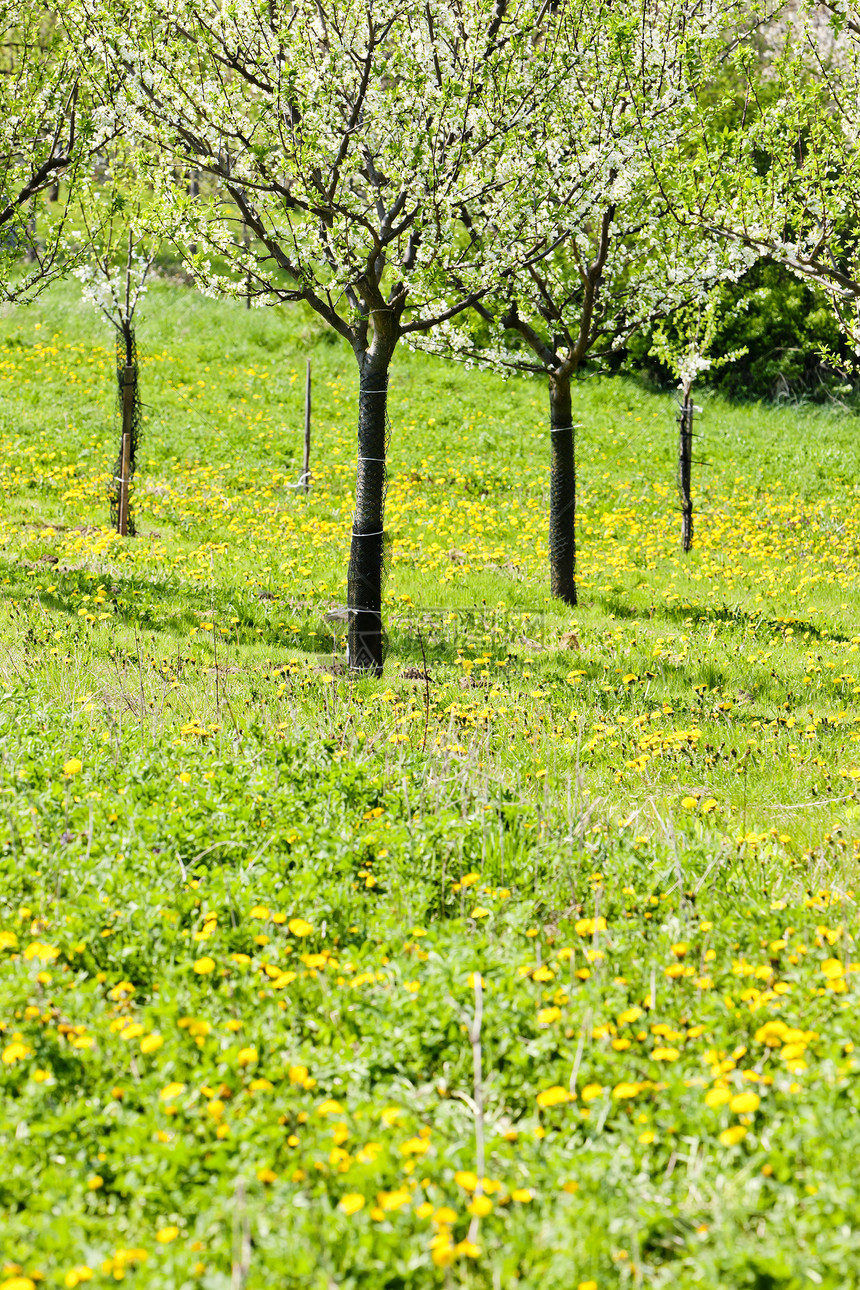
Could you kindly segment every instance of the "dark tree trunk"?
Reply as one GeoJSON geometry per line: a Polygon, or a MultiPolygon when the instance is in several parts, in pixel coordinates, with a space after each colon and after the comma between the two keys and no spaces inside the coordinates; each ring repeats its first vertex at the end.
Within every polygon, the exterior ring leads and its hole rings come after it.
{"type": "MultiPolygon", "coordinates": [[[[246,279],[246,292],[245,299],[246,309],[250,310],[251,306],[251,278],[249,273],[246,279]]],[[[243,222],[243,244],[247,250],[250,246],[250,236],[247,224],[243,222]]]]}
{"type": "Polygon", "coordinates": [[[117,368],[122,426],[119,455],[115,469],[111,500],[111,520],[118,533],[124,536],[135,531],[130,505],[130,488],[135,469],[139,434],[139,412],[138,367],[134,330],[131,322],[123,322],[117,344],[117,368]]]}
{"type": "MultiPolygon", "coordinates": [[[[190,197],[195,198],[199,195],[199,171],[193,168],[188,171],[188,193],[190,197]]],[[[189,250],[192,255],[196,255],[198,247],[196,241],[189,243],[189,250]]]]}
{"type": "Polygon", "coordinates": [[[136,365],[136,346],[134,328],[132,322],[122,322],[121,331],[120,351],[124,357],[124,366],[129,367],[136,365]]]}
{"type": "Polygon", "coordinates": [[[570,375],[554,373],[549,378],[551,449],[549,539],[551,594],[573,607],[577,603],[576,580],[576,471],[574,430],[572,424],[570,375]]]}
{"type": "Polygon", "coordinates": [[[682,521],[682,545],[684,552],[689,552],[693,543],[693,506],[691,492],[691,474],[694,409],[691,391],[685,391],[679,414],[679,447],[678,486],[681,505],[682,521]]]}
{"type": "Polygon", "coordinates": [[[349,624],[348,629],[348,657],[351,670],[381,676],[384,658],[384,639],[382,627],[382,594],[384,559],[384,509],[386,481],[388,361],[366,359],[360,369],[357,483],[348,579],[349,624]]]}
{"type": "Polygon", "coordinates": [[[36,243],[37,233],[37,222],[35,204],[31,202],[30,213],[27,220],[27,243],[25,255],[25,261],[28,263],[36,263],[38,259],[36,243]]]}

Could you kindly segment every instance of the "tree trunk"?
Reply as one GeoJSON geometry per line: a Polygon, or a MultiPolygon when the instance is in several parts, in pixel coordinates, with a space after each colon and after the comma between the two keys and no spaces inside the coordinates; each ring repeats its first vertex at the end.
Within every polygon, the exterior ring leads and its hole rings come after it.
{"type": "Polygon", "coordinates": [[[30,263],[36,263],[38,259],[36,242],[37,236],[37,226],[36,207],[34,202],[30,202],[30,212],[27,219],[27,242],[25,256],[25,262],[30,263]]]}
{"type": "Polygon", "coordinates": [[[360,370],[357,481],[348,581],[348,657],[350,670],[381,676],[383,667],[384,639],[382,627],[382,595],[384,552],[384,509],[386,482],[388,360],[380,361],[365,360],[360,370]]]}
{"type": "Polygon", "coordinates": [[[679,414],[679,446],[678,487],[681,504],[682,522],[682,547],[685,553],[691,549],[693,542],[693,507],[691,493],[691,473],[694,409],[691,391],[685,390],[679,414]]]}
{"type": "MultiPolygon", "coordinates": [[[[246,309],[250,310],[251,306],[251,279],[249,273],[246,278],[246,292],[245,299],[246,309]]],[[[250,236],[247,224],[243,222],[243,243],[246,250],[250,247],[250,236]]]]}
{"type": "Polygon", "coordinates": [[[117,366],[122,424],[120,451],[114,473],[114,486],[111,497],[111,520],[118,533],[124,536],[135,532],[130,505],[130,488],[135,468],[139,423],[138,365],[133,325],[127,321],[122,326],[117,345],[117,366]]]}
{"type": "MultiPolygon", "coordinates": [[[[188,171],[188,193],[190,197],[195,198],[199,195],[199,171],[193,168],[188,171]]],[[[197,252],[198,246],[195,240],[189,244],[189,252],[194,256],[197,252]]]]}
{"type": "Polygon", "coordinates": [[[127,536],[129,529],[129,516],[130,486],[132,466],[132,442],[134,415],[136,375],[136,367],[126,366],[123,372],[122,399],[122,427],[120,453],[119,492],[117,526],[117,532],[122,536],[127,536]]]}
{"type": "Polygon", "coordinates": [[[549,541],[551,594],[571,606],[577,603],[576,580],[576,471],[574,430],[572,424],[570,375],[555,373],[549,379],[551,447],[549,541]]]}

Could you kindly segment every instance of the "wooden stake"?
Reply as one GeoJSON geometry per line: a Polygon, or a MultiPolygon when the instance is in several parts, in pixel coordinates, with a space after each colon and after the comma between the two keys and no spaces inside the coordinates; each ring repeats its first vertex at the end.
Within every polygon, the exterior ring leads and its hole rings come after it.
{"type": "Polygon", "coordinates": [[[250,1223],[246,1208],[246,1197],[244,1181],[241,1177],[236,1180],[233,1213],[233,1248],[231,1272],[231,1290],[244,1290],[251,1268],[251,1257],[252,1253],[250,1223]]]}
{"type": "Polygon", "coordinates": [[[679,414],[679,453],[678,484],[682,515],[682,550],[687,553],[691,548],[693,541],[693,507],[691,491],[691,476],[694,409],[691,391],[685,390],[679,414]]]}
{"type": "Polygon", "coordinates": [[[136,372],[134,365],[129,365],[124,368],[123,381],[122,425],[120,484],[117,530],[120,535],[126,536],[128,531],[129,497],[136,372]]]}
{"type": "MultiPolygon", "coordinates": [[[[482,976],[478,970],[472,974],[475,999],[475,1009],[472,1025],[467,1029],[473,1056],[473,1099],[476,1148],[476,1162],[477,1184],[473,1193],[476,1198],[483,1194],[485,1166],[484,1117],[484,1096],[481,1037],[483,1007],[482,994],[482,976]]],[[[477,1215],[472,1218],[468,1233],[468,1240],[476,1244],[480,1225],[480,1221],[477,1215]]]]}
{"type": "MultiPolygon", "coordinates": [[[[245,301],[246,309],[250,310],[251,306],[251,278],[249,273],[246,278],[246,292],[245,301]]],[[[250,239],[247,225],[243,223],[243,243],[245,248],[248,249],[250,245],[250,239]]]]}
{"type": "Polygon", "coordinates": [[[306,494],[310,491],[310,457],[311,435],[311,362],[308,358],[306,372],[305,410],[304,427],[304,445],[303,474],[304,490],[306,494]]]}

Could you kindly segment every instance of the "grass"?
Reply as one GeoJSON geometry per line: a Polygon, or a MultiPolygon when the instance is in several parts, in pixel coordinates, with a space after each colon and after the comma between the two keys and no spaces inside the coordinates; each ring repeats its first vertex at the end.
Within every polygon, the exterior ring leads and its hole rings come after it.
{"type": "Polygon", "coordinates": [[[857,617],[858,477],[853,419],[834,410],[737,408],[706,399],[698,470],[696,550],[682,557],[673,488],[673,400],[625,380],[590,380],[579,389],[581,606],[571,612],[547,596],[545,389],[402,354],[392,377],[387,672],[380,683],[341,675],[342,628],[324,615],[343,602],[354,449],[353,360],[299,311],[248,312],[158,281],[139,330],[147,420],[134,501],[139,536],[123,542],[106,530],[106,482],[117,439],[110,333],[67,286],[0,320],[0,683],[0,819],[0,991],[3,1290],[131,1279],[145,1287],[520,1286],[841,1287],[860,1279],[853,1163],[859,1147],[853,1043],[860,720],[857,617]],[[305,358],[314,368],[314,484],[307,499],[298,488],[305,358]]]}

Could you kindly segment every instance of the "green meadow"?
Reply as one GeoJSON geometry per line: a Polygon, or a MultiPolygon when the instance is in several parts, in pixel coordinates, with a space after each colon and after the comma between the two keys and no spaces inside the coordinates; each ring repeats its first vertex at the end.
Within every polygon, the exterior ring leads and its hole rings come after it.
{"type": "Polygon", "coordinates": [[[860,784],[860,479],[854,418],[837,407],[731,405],[699,392],[694,551],[683,556],[675,486],[676,398],[625,377],[590,377],[577,389],[580,603],[574,611],[549,598],[547,573],[548,397],[541,382],[463,368],[403,350],[391,374],[385,665],[382,680],[352,679],[344,669],[346,574],[356,447],[354,359],[299,309],[244,310],[160,278],[148,294],[138,330],[145,423],[132,500],[136,536],[122,539],[109,529],[107,491],[119,438],[112,332],[68,284],[0,317],[0,973],[0,1290],[127,1282],[145,1287],[423,1290],[428,1287],[767,1289],[860,1284],[855,990],[860,784]],[[313,373],[312,488],[299,488],[306,361],[313,373]]]}

